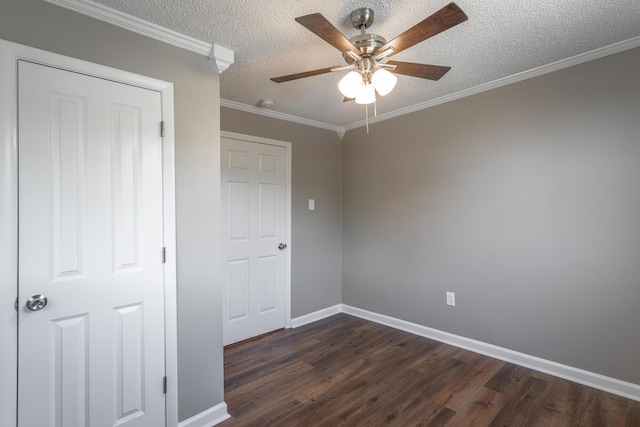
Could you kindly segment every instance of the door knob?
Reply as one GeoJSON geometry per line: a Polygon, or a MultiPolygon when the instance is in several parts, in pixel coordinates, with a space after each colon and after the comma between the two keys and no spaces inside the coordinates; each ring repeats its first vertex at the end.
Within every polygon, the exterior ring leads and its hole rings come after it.
{"type": "Polygon", "coordinates": [[[28,309],[32,311],[38,311],[42,309],[47,305],[48,299],[43,295],[35,295],[33,296],[27,300],[26,305],[27,309],[28,309]]]}
{"type": "Polygon", "coordinates": [[[278,249],[283,250],[287,247],[287,244],[285,243],[281,243],[278,245],[278,249]]]}

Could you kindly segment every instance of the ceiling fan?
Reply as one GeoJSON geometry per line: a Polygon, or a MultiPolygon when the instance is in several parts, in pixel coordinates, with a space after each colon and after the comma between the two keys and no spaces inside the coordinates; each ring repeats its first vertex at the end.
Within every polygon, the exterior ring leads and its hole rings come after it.
{"type": "Polygon", "coordinates": [[[339,88],[345,97],[345,101],[355,99],[357,103],[368,104],[375,101],[375,93],[385,95],[391,91],[396,84],[397,78],[393,73],[434,80],[438,80],[449,71],[451,67],[396,61],[390,61],[389,57],[461,23],[469,19],[455,3],[450,3],[389,42],[379,35],[366,33],[367,28],[372,25],[374,18],[373,10],[369,8],[361,8],[351,12],[351,23],[361,34],[348,39],[320,13],[316,13],[299,17],[294,19],[299,23],[342,52],[347,65],[330,67],[273,78],[271,80],[278,83],[324,74],[334,71],[351,70],[340,82],[339,88]]]}

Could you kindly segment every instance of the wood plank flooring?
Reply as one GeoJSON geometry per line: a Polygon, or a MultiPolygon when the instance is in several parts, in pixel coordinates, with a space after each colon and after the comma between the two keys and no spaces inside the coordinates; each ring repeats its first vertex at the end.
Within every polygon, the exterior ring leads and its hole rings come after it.
{"type": "Polygon", "coordinates": [[[530,426],[551,427],[570,426],[593,427],[640,427],[640,403],[528,369],[344,314],[339,314],[299,328],[279,331],[225,348],[225,401],[232,418],[218,425],[223,427],[238,426],[445,426],[449,427],[486,426],[530,426]]]}

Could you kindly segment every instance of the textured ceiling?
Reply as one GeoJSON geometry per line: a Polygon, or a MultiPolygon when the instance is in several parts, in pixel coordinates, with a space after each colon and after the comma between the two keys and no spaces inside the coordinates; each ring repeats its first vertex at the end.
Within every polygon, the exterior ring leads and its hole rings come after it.
{"type": "MultiPolygon", "coordinates": [[[[361,7],[371,7],[375,14],[375,21],[369,31],[390,40],[447,4],[447,0],[420,1],[416,0],[286,0],[270,1],[235,0],[96,0],[96,2],[208,43],[224,46],[235,51],[235,62],[221,76],[221,99],[256,107],[260,99],[274,99],[274,111],[337,126],[344,126],[363,120],[366,107],[351,102],[344,103],[336,85],[345,72],[336,72],[278,84],[269,80],[273,77],[344,64],[341,53],[296,22],[294,17],[320,12],[348,38],[360,33],[350,25],[349,16],[351,11],[361,7]]],[[[387,114],[619,42],[640,37],[640,0],[456,0],[456,4],[470,17],[467,21],[394,56],[393,60],[451,66],[451,71],[438,82],[400,75],[392,94],[377,99],[377,114],[387,114]]]]}

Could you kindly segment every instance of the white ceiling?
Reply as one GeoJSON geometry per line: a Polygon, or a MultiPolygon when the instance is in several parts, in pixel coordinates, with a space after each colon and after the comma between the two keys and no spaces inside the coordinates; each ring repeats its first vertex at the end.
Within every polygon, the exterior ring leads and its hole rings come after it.
{"type": "MultiPolygon", "coordinates": [[[[320,12],[348,38],[360,33],[350,25],[349,16],[351,11],[361,7],[371,7],[375,14],[375,21],[369,31],[390,40],[447,4],[448,0],[318,0],[314,1],[296,0],[257,1],[250,0],[94,0],[101,4],[202,41],[232,49],[235,53],[235,61],[220,77],[222,99],[255,107],[261,98],[275,100],[274,111],[335,126],[347,126],[364,120],[365,107],[352,102],[344,103],[336,85],[345,72],[336,72],[278,84],[271,81],[272,77],[345,64],[340,52],[296,22],[295,17],[320,12]]],[[[437,82],[401,75],[393,92],[377,101],[377,113],[382,116],[425,104],[431,101],[601,48],[640,37],[640,0],[456,0],[457,5],[470,17],[467,21],[394,56],[393,60],[451,66],[452,70],[437,82]]]]}

